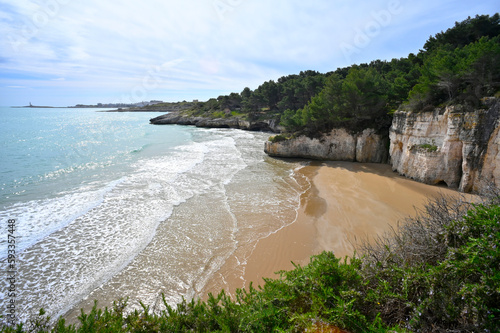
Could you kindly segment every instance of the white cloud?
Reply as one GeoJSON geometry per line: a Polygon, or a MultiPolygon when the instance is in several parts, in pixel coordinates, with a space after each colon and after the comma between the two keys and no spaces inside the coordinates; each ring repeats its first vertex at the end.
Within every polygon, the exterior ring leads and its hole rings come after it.
{"type": "MultiPolygon", "coordinates": [[[[374,20],[373,14],[387,9],[395,0],[362,1],[332,0],[301,1],[297,0],[146,0],[142,1],[126,0],[118,2],[102,0],[90,0],[83,2],[72,0],[3,0],[0,4],[0,41],[4,46],[0,51],[0,72],[4,86],[24,85],[28,87],[65,88],[75,103],[80,102],[82,87],[87,87],[90,95],[93,89],[101,96],[108,90],[110,98],[127,93],[153,76],[158,85],[149,84],[148,94],[157,96],[194,91],[204,96],[212,92],[240,91],[245,85],[255,89],[263,81],[309,69],[327,71],[351,64],[340,49],[341,43],[353,43],[357,30],[363,29],[374,20]]],[[[418,49],[439,24],[449,27],[455,20],[463,20],[466,13],[475,16],[474,5],[470,4],[466,6],[457,0],[412,2],[399,0],[403,11],[391,18],[390,22],[359,51],[352,61],[363,61],[405,55],[418,49]],[[409,38],[425,31],[425,35],[414,41],[409,38]]],[[[494,1],[489,0],[477,5],[482,10],[490,10],[493,14],[494,1]]]]}

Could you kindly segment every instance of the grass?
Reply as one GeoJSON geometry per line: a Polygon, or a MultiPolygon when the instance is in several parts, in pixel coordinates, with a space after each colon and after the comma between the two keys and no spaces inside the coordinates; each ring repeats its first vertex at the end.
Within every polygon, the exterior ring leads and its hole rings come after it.
{"type": "Polygon", "coordinates": [[[496,194],[486,201],[475,205],[459,200],[452,200],[442,197],[431,202],[414,218],[410,218],[374,243],[365,243],[359,250],[361,255],[340,259],[329,251],[313,257],[307,266],[296,266],[292,271],[281,271],[279,279],[267,279],[263,287],[258,289],[238,290],[234,299],[222,292],[216,296],[210,295],[206,302],[198,300],[184,301],[171,308],[164,299],[165,311],[151,311],[145,304],[141,311],[126,312],[126,301],[119,301],[110,309],[99,309],[97,303],[88,314],[81,312],[78,326],[66,325],[63,319],[49,326],[50,319],[42,311],[38,317],[16,327],[2,326],[0,332],[306,332],[500,332],[500,197],[496,194]]]}
{"type": "Polygon", "coordinates": [[[268,138],[269,141],[273,143],[276,143],[288,140],[290,138],[283,134],[277,134],[279,135],[272,136],[268,138]]]}
{"type": "Polygon", "coordinates": [[[212,118],[223,118],[238,117],[242,117],[246,115],[238,111],[234,111],[228,112],[222,111],[218,110],[220,111],[215,111],[209,116],[212,118]]]}
{"type": "Polygon", "coordinates": [[[421,144],[417,146],[423,150],[429,152],[436,152],[438,148],[436,145],[428,144],[421,144]]]}

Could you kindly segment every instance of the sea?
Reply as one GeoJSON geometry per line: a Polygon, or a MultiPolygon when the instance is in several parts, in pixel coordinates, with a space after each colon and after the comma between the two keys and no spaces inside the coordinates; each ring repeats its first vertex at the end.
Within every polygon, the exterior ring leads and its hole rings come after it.
{"type": "Polygon", "coordinates": [[[1,107],[0,112],[0,264],[0,312],[5,320],[14,315],[16,322],[30,318],[42,308],[55,319],[95,295],[106,295],[103,305],[123,297],[141,301],[147,305],[157,302],[161,294],[170,305],[198,296],[205,284],[238,249],[248,247],[237,260],[242,264],[257,242],[295,221],[301,194],[311,185],[297,171],[303,167],[302,163],[269,158],[263,151],[264,143],[270,134],[232,129],[210,129],[173,125],[151,125],[148,120],[160,114],[145,112],[106,112],[102,109],[54,108],[19,108],[1,107]]]}

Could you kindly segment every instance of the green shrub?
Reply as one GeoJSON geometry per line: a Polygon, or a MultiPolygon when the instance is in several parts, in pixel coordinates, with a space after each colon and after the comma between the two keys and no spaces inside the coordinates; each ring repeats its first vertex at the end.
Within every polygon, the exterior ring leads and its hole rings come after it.
{"type": "Polygon", "coordinates": [[[500,206],[497,200],[475,206],[462,201],[451,201],[445,197],[434,200],[414,218],[408,219],[390,234],[371,244],[365,243],[361,249],[363,256],[340,259],[329,251],[313,257],[307,266],[296,265],[292,271],[281,271],[278,279],[266,279],[263,287],[237,290],[234,300],[223,291],[216,296],[210,295],[206,302],[199,300],[184,301],[171,308],[163,298],[165,310],[156,313],[143,304],[141,311],[125,312],[126,301],[115,302],[113,308],[97,309],[97,302],[88,315],[82,311],[77,326],[67,325],[62,318],[51,327],[42,309],[38,317],[16,327],[1,326],[0,332],[226,332],[301,332],[322,327],[339,327],[351,332],[500,332],[500,206]]]}
{"type": "Polygon", "coordinates": [[[421,144],[420,143],[419,148],[429,152],[433,152],[437,151],[438,147],[436,145],[428,144],[421,144]]]}
{"type": "Polygon", "coordinates": [[[281,134],[277,134],[279,135],[272,136],[268,139],[270,142],[275,143],[285,141],[289,139],[286,135],[281,134]]]}
{"type": "Polygon", "coordinates": [[[375,312],[380,313],[382,320],[387,324],[400,324],[413,330],[426,332],[448,330],[470,332],[498,331],[500,327],[500,207],[496,205],[482,205],[474,206],[461,202],[449,202],[443,197],[428,205],[426,213],[414,219],[410,219],[389,237],[382,239],[375,245],[365,245],[364,275],[368,278],[366,302],[373,304],[377,300],[378,307],[375,312]]]}
{"type": "Polygon", "coordinates": [[[211,115],[212,118],[225,118],[226,116],[225,112],[223,111],[215,111],[217,112],[213,112],[211,115]]]}

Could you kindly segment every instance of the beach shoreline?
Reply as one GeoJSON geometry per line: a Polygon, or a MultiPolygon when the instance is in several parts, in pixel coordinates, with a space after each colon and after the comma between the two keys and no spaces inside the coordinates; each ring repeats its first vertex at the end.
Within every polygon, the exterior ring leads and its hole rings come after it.
{"type": "Polygon", "coordinates": [[[358,243],[365,241],[371,241],[395,228],[408,217],[415,216],[418,210],[423,208],[428,199],[444,195],[456,196],[461,194],[455,190],[444,187],[428,185],[405,178],[392,171],[390,165],[378,164],[368,164],[345,162],[313,162],[297,171],[301,176],[309,178],[311,187],[301,195],[300,206],[297,211],[297,218],[293,223],[258,241],[251,252],[245,258],[231,258],[216,272],[197,296],[203,299],[207,298],[208,293],[217,294],[223,289],[232,296],[238,288],[248,288],[252,282],[253,288],[264,284],[264,278],[279,278],[278,271],[294,269],[294,265],[306,265],[310,260],[311,256],[319,254],[324,251],[331,251],[339,258],[353,255],[358,243]]]}
{"type": "MultiPolygon", "coordinates": [[[[236,248],[214,272],[190,285],[191,295],[186,294],[187,298],[207,300],[209,294],[218,295],[222,290],[233,297],[237,289],[262,286],[265,278],[279,278],[277,272],[292,270],[296,264],[303,266],[310,262],[311,256],[319,254],[324,251],[331,251],[339,258],[353,255],[357,244],[361,241],[372,240],[395,227],[408,216],[415,216],[418,209],[422,208],[429,198],[445,195],[457,196],[461,194],[455,190],[442,187],[423,184],[403,177],[392,171],[390,165],[346,162],[328,162],[310,161],[295,169],[295,178],[301,190],[299,204],[295,208],[295,218],[274,229],[266,236],[257,240],[244,237],[245,232],[252,232],[252,228],[240,230],[240,242],[236,248]],[[245,239],[251,240],[246,244],[245,239]]],[[[93,292],[67,312],[64,317],[71,323],[76,323],[76,318],[82,307],[88,312],[92,306],[91,299],[98,299],[100,305],[109,304],[116,298],[116,292],[124,288],[117,283],[124,283],[131,286],[135,280],[142,281],[155,270],[167,274],[163,266],[167,264],[158,250],[163,239],[169,234],[168,225],[164,224],[158,230],[153,242],[133,262],[144,262],[147,266],[132,265],[93,292]]],[[[170,219],[190,221],[195,220],[188,206],[179,206],[170,219]]],[[[163,282],[160,272],[157,272],[156,287],[159,295],[168,288],[163,282]]],[[[200,197],[196,207],[207,206],[207,214],[213,211],[212,204],[200,197]]],[[[162,301],[157,297],[154,308],[162,301]]],[[[242,214],[239,218],[244,219],[251,216],[242,214]]]]}

